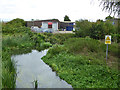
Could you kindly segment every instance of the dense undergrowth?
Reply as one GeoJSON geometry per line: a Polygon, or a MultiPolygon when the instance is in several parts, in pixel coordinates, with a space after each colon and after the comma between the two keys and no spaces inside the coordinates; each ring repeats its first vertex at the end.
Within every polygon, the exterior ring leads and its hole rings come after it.
{"type": "Polygon", "coordinates": [[[107,65],[106,64],[105,57],[106,45],[100,41],[88,38],[72,38],[68,40],[62,45],[55,45],[51,48],[49,50],[46,56],[43,57],[43,60],[52,67],[54,71],[56,71],[59,76],[73,86],[73,88],[118,88],[119,83],[118,78],[119,74],[118,73],[118,66],[117,68],[118,61],[117,63],[118,57],[118,46],[116,43],[109,46],[109,57],[111,56],[113,58],[108,58],[107,65]]]}

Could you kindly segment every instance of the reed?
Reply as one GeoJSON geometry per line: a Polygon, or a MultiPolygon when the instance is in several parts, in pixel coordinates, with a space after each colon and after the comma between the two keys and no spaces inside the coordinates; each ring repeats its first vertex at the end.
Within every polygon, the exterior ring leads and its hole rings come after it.
{"type": "Polygon", "coordinates": [[[37,89],[38,87],[38,80],[34,80],[33,83],[34,81],[34,88],[37,89]]]}

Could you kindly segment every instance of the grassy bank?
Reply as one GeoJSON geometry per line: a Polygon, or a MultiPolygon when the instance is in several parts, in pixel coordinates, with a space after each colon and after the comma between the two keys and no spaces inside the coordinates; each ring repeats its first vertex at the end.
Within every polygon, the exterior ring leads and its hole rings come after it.
{"type": "Polygon", "coordinates": [[[68,40],[62,45],[55,45],[51,48],[49,50],[46,56],[43,57],[44,62],[45,62],[53,68],[53,70],[57,72],[61,79],[63,79],[73,86],[75,88],[118,88],[119,83],[118,80],[118,76],[119,76],[118,72],[117,68],[118,70],[118,45],[115,43],[111,45],[109,45],[109,53],[107,65],[106,66],[105,59],[106,45],[100,41],[88,38],[73,38],[68,40]]]}
{"type": "Polygon", "coordinates": [[[74,33],[76,34],[62,34],[42,33],[34,33],[30,31],[30,28],[25,26],[25,21],[21,19],[18,18],[6,23],[2,23],[2,33],[3,31],[2,38],[2,88],[15,88],[16,74],[17,76],[16,69],[16,64],[11,59],[11,55],[20,54],[31,52],[32,49],[35,49],[39,51],[51,47],[45,57],[43,57],[43,60],[52,67],[53,70],[57,72],[61,79],[63,79],[73,86],[75,88],[118,88],[119,83],[118,80],[119,75],[118,70],[118,61],[119,57],[118,44],[116,43],[112,43],[109,47],[107,65],[105,60],[106,56],[106,45],[102,42],[99,40],[93,40],[96,39],[104,39],[104,35],[108,34],[113,36],[113,40],[111,41],[119,42],[119,38],[117,41],[118,34],[116,34],[115,28],[110,24],[99,21],[95,23],[91,23],[85,20],[86,21],[77,21],[75,26],[79,29],[74,33]],[[79,37],[84,37],[82,38],[75,38],[76,36],[79,37]],[[102,32],[105,31],[105,33],[102,32]],[[93,38],[95,39],[90,39],[93,38]]]}
{"type": "Polygon", "coordinates": [[[32,49],[35,49],[39,51],[43,50],[51,46],[53,45],[51,44],[59,43],[57,44],[62,44],[63,40],[64,42],[69,36],[70,38],[72,34],[68,35],[70,34],[63,34],[65,35],[59,34],[50,34],[46,33],[42,34],[38,33],[33,33],[29,31],[26,32],[28,33],[23,32],[17,33],[11,34],[13,33],[3,33],[2,38],[3,38],[2,41],[2,88],[15,88],[16,74],[17,76],[16,70],[16,66],[14,65],[16,65],[11,59],[11,55],[23,54],[31,52],[32,49]],[[55,39],[55,43],[54,41],[55,39]]]}

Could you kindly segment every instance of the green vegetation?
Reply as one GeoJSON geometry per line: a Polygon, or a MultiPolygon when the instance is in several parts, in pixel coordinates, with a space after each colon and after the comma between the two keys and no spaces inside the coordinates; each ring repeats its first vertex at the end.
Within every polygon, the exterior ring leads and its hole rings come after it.
{"type": "MultiPolygon", "coordinates": [[[[84,20],[76,21],[76,29],[75,34],[63,34],[41,33],[37,33],[31,32],[29,28],[25,26],[25,21],[17,18],[7,23],[3,23],[3,28],[2,26],[3,31],[2,40],[2,88],[15,88],[16,74],[17,76],[15,62],[11,59],[11,55],[20,54],[31,52],[32,49],[35,49],[39,51],[49,48],[47,55],[43,57],[43,60],[52,67],[53,70],[57,72],[61,79],[63,79],[73,86],[75,88],[118,88],[119,83],[118,81],[119,73],[117,69],[118,69],[118,57],[119,59],[118,43],[120,40],[118,37],[120,36],[117,32],[117,30],[109,21],[105,22],[101,21],[103,20],[99,20],[96,22],[89,22],[88,20],[84,20]],[[111,45],[109,45],[108,58],[107,65],[105,60],[106,56],[105,57],[106,51],[106,46],[103,39],[105,34],[109,34],[112,35],[113,39],[111,40],[113,41],[111,45]]],[[[37,79],[35,82],[35,87],[37,87],[37,79]]]]}
{"type": "Polygon", "coordinates": [[[7,23],[8,24],[3,23],[2,32],[3,32],[2,39],[3,37],[2,42],[2,88],[15,88],[16,74],[17,76],[15,63],[12,59],[11,61],[11,55],[21,54],[31,52],[32,49],[35,49],[39,51],[43,50],[50,47],[51,45],[56,43],[61,44],[68,38],[71,37],[75,36],[71,34],[67,34],[63,36],[62,34],[55,34],[43,33],[45,34],[38,33],[34,33],[30,31],[30,28],[26,27],[25,26],[25,25],[22,19],[15,19],[11,21],[7,23]]]}
{"type": "Polygon", "coordinates": [[[11,24],[10,22],[10,28],[11,27],[10,29],[6,26],[9,25],[9,22],[8,24],[4,24],[2,28],[3,29],[2,44],[2,88],[15,88],[16,74],[17,76],[15,63],[12,59],[11,61],[11,55],[26,53],[31,52],[32,49],[42,50],[51,46],[51,44],[47,42],[44,42],[40,35],[40,34],[30,32],[30,28],[28,28],[19,24],[17,24],[21,26],[19,27],[15,26],[15,24],[11,24]]]}
{"type": "Polygon", "coordinates": [[[25,26],[26,24],[26,23],[23,19],[17,18],[15,19],[14,19],[7,23],[7,24],[11,24],[11,25],[15,24],[19,24],[19,26],[25,26]]]}
{"type": "Polygon", "coordinates": [[[87,20],[78,20],[80,21],[76,21],[76,29],[75,33],[76,31],[76,36],[83,37],[89,36],[90,34],[90,28],[92,27],[92,23],[87,20]]]}
{"type": "Polygon", "coordinates": [[[69,16],[65,15],[64,20],[65,21],[71,21],[69,18],[69,16]]]}
{"type": "MultiPolygon", "coordinates": [[[[94,39],[103,40],[105,37],[105,35],[111,35],[112,37],[112,42],[118,42],[118,44],[120,40],[119,37],[120,37],[119,32],[119,28],[114,25],[112,25],[112,22],[108,20],[104,22],[102,20],[98,20],[95,22],[90,22],[87,20],[78,20],[80,21],[76,21],[76,31],[75,32],[76,36],[80,37],[84,37],[88,36],[94,39]]],[[[119,27],[119,22],[118,25],[119,27]]]]}
{"type": "Polygon", "coordinates": [[[115,18],[113,17],[111,17],[110,15],[105,18],[106,20],[113,19],[115,18]]]}
{"type": "Polygon", "coordinates": [[[55,45],[51,48],[49,50],[46,56],[43,57],[44,62],[50,65],[54,71],[56,71],[59,76],[70,84],[75,88],[118,88],[118,72],[117,68],[118,61],[117,63],[118,55],[117,56],[118,45],[116,44],[114,44],[108,47],[110,48],[109,55],[108,57],[112,56],[112,60],[111,58],[109,58],[106,66],[105,61],[105,44],[100,41],[89,38],[72,38],[66,41],[65,41],[63,45],[55,45]]]}
{"type": "MultiPolygon", "coordinates": [[[[3,75],[2,74],[2,24],[0,20],[0,75],[3,75]]],[[[0,89],[2,89],[2,77],[0,76],[0,89]]]]}
{"type": "Polygon", "coordinates": [[[66,34],[55,34],[49,33],[45,33],[40,35],[44,36],[44,40],[47,42],[50,42],[52,44],[63,44],[64,42],[65,41],[70,38],[72,38],[76,36],[73,34],[68,33],[66,34]]]}
{"type": "Polygon", "coordinates": [[[22,34],[24,33],[17,35],[14,34],[9,36],[9,35],[4,36],[2,42],[2,52],[3,50],[2,55],[2,78],[3,76],[2,80],[2,84],[4,88],[11,88],[15,87],[15,81],[16,73],[15,64],[11,59],[11,55],[26,53],[31,52],[32,49],[36,49],[40,51],[47,48],[51,46],[51,44],[47,42],[44,42],[42,38],[40,38],[39,34],[35,34],[31,33],[34,35],[30,37],[28,34],[22,34]]]}
{"type": "Polygon", "coordinates": [[[33,83],[34,81],[34,85],[35,87],[33,88],[37,89],[38,87],[38,80],[34,80],[33,83]]]}
{"type": "Polygon", "coordinates": [[[2,28],[2,32],[5,34],[11,34],[25,32],[23,33],[27,32],[26,33],[31,29],[25,26],[25,24],[26,22],[24,20],[20,19],[16,18],[18,19],[15,19],[7,23],[3,23],[2,28]]]}

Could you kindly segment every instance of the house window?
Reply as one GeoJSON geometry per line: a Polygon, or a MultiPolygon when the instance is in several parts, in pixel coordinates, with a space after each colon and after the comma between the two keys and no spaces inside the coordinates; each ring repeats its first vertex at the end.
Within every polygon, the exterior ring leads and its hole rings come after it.
{"type": "Polygon", "coordinates": [[[48,22],[48,28],[52,28],[52,22],[48,22]]]}

